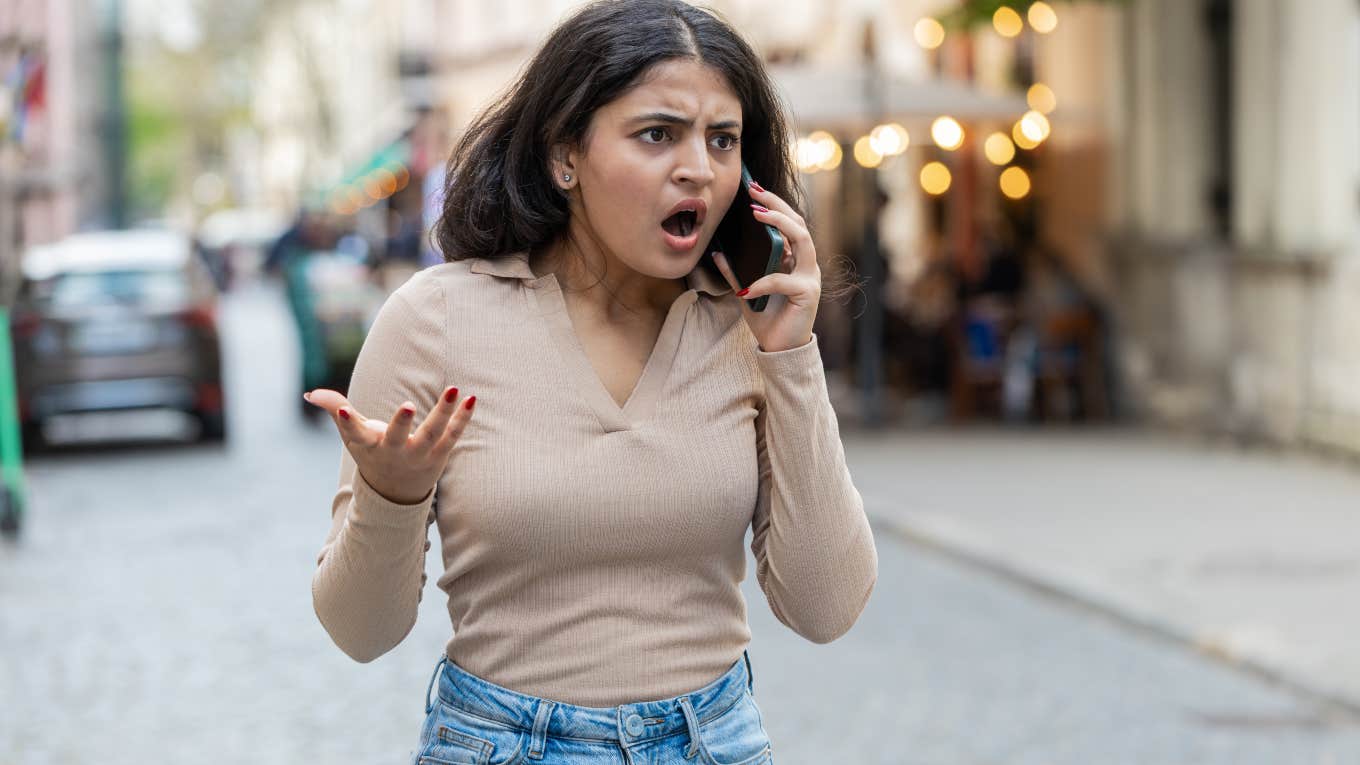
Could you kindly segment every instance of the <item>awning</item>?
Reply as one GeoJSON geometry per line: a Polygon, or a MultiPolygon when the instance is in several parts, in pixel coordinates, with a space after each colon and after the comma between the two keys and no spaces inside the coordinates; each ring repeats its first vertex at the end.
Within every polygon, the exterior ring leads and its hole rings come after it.
{"type": "Polygon", "coordinates": [[[386,169],[394,173],[398,167],[403,167],[409,162],[411,150],[409,141],[403,138],[395,141],[385,146],[373,154],[368,161],[355,169],[341,180],[341,185],[353,185],[361,182],[377,170],[386,169]]]}
{"type": "Polygon", "coordinates": [[[350,214],[385,198],[406,185],[410,176],[408,165],[411,155],[410,141],[403,137],[389,143],[373,153],[368,159],[345,174],[340,181],[328,187],[315,190],[310,196],[309,201],[313,207],[328,207],[343,214],[350,214]]]}

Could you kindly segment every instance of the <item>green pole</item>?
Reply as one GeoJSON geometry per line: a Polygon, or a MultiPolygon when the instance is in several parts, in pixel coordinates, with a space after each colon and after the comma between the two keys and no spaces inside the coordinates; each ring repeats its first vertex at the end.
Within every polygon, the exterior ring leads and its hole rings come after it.
{"type": "Polygon", "coordinates": [[[22,519],[25,503],[25,489],[13,358],[10,340],[10,325],[8,309],[0,305],[0,489],[8,492],[11,505],[12,519],[17,525],[22,519]]]}

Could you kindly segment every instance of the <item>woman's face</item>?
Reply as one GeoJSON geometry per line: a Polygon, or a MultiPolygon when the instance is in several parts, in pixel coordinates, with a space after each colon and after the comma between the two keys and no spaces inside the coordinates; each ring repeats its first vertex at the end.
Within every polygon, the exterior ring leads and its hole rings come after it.
{"type": "Polygon", "coordinates": [[[671,60],[654,66],[638,85],[619,98],[595,111],[583,147],[567,153],[569,165],[557,168],[559,184],[563,173],[572,174],[577,197],[573,204],[573,226],[605,250],[604,254],[640,273],[657,278],[676,279],[687,274],[704,254],[703,250],[735,196],[740,178],[740,145],[742,111],[740,102],[719,72],[694,60],[671,60]],[[678,206],[697,210],[689,222],[672,215],[678,206]]]}

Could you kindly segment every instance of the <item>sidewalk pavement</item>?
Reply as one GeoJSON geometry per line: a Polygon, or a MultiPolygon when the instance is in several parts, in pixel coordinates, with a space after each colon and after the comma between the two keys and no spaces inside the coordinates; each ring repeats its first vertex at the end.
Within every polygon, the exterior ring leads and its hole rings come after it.
{"type": "Polygon", "coordinates": [[[1303,454],[1236,448],[1137,430],[980,430],[871,433],[847,428],[842,432],[850,468],[874,524],[1111,616],[1123,623],[1174,639],[1281,684],[1360,714],[1360,468],[1303,454]]]}

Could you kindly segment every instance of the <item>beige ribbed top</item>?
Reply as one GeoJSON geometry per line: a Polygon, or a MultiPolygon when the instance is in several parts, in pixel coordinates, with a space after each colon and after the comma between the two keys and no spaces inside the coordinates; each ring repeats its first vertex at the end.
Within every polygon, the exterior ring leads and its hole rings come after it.
{"type": "Polygon", "coordinates": [[[619,407],[595,373],[574,331],[555,275],[535,276],[524,252],[504,259],[475,259],[443,264],[421,271],[389,297],[369,331],[352,378],[349,400],[364,415],[386,420],[408,399],[423,419],[447,384],[477,398],[476,409],[433,493],[417,506],[389,503],[365,483],[344,448],[331,525],[312,583],[316,614],[337,645],[357,661],[368,662],[396,646],[413,627],[423,587],[428,523],[438,526],[445,571],[436,584],[446,593],[453,630],[447,657],[473,674],[516,691],[577,705],[606,706],[672,697],[708,684],[738,659],[751,638],[740,583],[745,577],[744,537],[750,527],[758,581],[776,618],[807,639],[822,644],[843,635],[858,618],[876,582],[877,554],[862,502],[847,469],[815,336],[804,346],[767,354],[758,347],[729,288],[698,267],[685,278],[689,289],[674,301],[640,379],[625,406],[619,407]]]}

